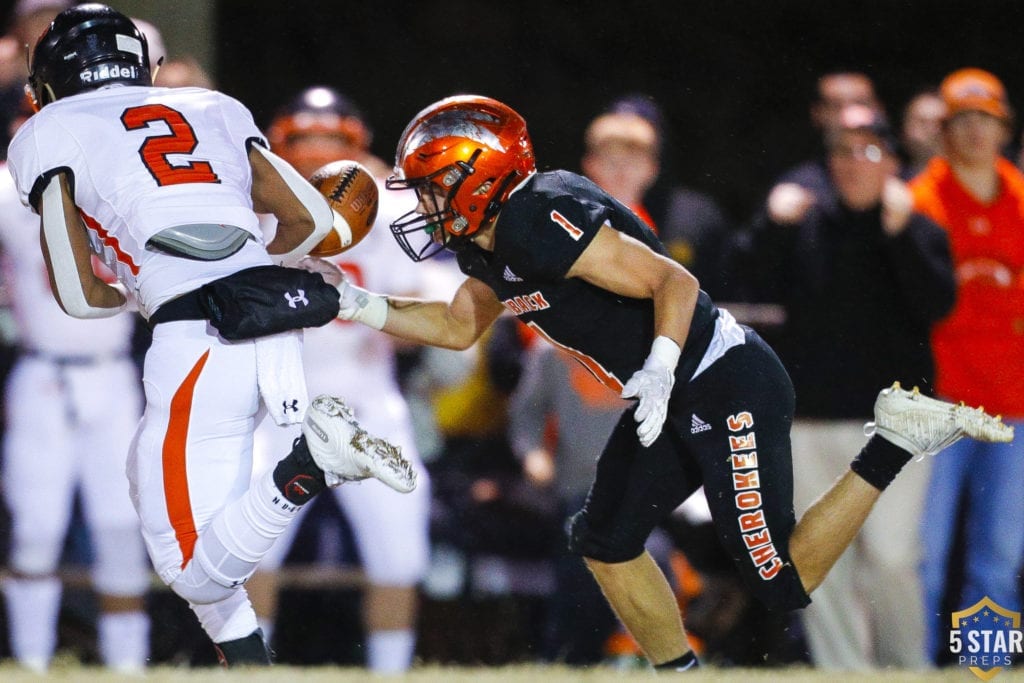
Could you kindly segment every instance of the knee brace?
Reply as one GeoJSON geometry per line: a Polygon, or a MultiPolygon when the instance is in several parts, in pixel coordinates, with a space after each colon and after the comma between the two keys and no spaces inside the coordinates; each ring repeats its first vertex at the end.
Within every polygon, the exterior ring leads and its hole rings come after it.
{"type": "Polygon", "coordinates": [[[272,473],[268,472],[258,479],[244,495],[220,512],[200,535],[195,546],[192,560],[186,568],[186,573],[190,572],[202,584],[204,577],[229,590],[245,583],[255,571],[258,564],[293,519],[299,508],[288,503],[280,504],[281,494],[274,487],[272,473]]]}
{"type": "Polygon", "coordinates": [[[245,583],[254,571],[260,558],[245,552],[234,539],[225,520],[225,515],[219,515],[200,536],[195,546],[192,564],[199,563],[205,574],[220,585],[230,588],[234,588],[245,583]]]}
{"type": "Polygon", "coordinates": [[[225,601],[239,591],[239,587],[226,586],[219,583],[205,571],[201,563],[193,558],[184,569],[169,585],[174,592],[191,604],[194,608],[198,605],[207,605],[225,601]]]}

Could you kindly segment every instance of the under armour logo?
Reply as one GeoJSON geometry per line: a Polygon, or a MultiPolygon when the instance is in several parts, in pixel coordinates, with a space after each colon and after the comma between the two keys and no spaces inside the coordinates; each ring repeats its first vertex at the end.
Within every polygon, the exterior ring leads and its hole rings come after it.
{"type": "Polygon", "coordinates": [[[283,411],[285,414],[290,410],[296,412],[299,410],[298,405],[298,399],[293,399],[290,404],[287,400],[282,401],[283,411]]]}
{"type": "Polygon", "coordinates": [[[294,309],[298,307],[297,304],[301,303],[304,306],[308,306],[309,302],[305,295],[305,291],[302,289],[298,289],[298,294],[293,296],[290,292],[284,292],[284,297],[288,302],[289,307],[294,309]]]}

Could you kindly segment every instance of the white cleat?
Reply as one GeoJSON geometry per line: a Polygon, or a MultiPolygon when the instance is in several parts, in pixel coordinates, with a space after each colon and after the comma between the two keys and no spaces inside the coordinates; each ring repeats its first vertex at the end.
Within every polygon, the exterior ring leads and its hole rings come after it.
{"type": "Polygon", "coordinates": [[[865,424],[865,433],[870,436],[875,433],[916,456],[933,455],[965,436],[984,442],[1010,443],[1014,436],[1014,428],[1003,423],[1000,416],[993,417],[984,412],[984,408],[970,408],[963,403],[953,404],[922,395],[917,387],[910,391],[902,389],[898,381],[893,386],[882,390],[877,397],[874,408],[875,421],[865,424]]]}
{"type": "Polygon", "coordinates": [[[375,478],[397,491],[406,494],[415,488],[418,476],[409,462],[402,456],[400,448],[383,439],[371,436],[359,426],[351,410],[341,399],[324,395],[313,399],[302,426],[310,453],[314,461],[324,472],[328,486],[337,486],[343,482],[375,478]]]}

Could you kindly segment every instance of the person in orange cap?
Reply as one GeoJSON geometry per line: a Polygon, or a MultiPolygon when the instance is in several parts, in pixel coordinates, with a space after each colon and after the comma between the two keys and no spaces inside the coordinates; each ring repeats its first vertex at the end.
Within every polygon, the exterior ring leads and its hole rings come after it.
{"type": "MultiPolygon", "coordinates": [[[[1008,424],[1024,424],[1024,396],[1019,389],[1024,381],[1024,175],[1001,153],[1011,138],[1013,117],[1004,86],[996,76],[978,68],[965,68],[948,75],[939,89],[948,110],[943,126],[944,155],[934,158],[911,185],[916,208],[944,227],[950,240],[957,280],[957,301],[952,313],[934,328],[932,337],[937,369],[938,394],[980,403],[1005,417],[1008,424]]],[[[924,517],[922,570],[930,650],[933,658],[946,647],[950,615],[942,612],[945,594],[952,588],[946,579],[957,529],[962,525],[964,537],[963,557],[954,558],[963,569],[963,587],[959,594],[950,596],[956,609],[968,608],[986,596],[1009,609],[1020,609],[1021,598],[1018,578],[1024,553],[1024,535],[1004,520],[1024,518],[1024,498],[1019,494],[1024,480],[1024,443],[997,445],[962,443],[953,447],[952,457],[935,459],[924,517]],[[964,501],[961,507],[949,501],[964,501]]]]}

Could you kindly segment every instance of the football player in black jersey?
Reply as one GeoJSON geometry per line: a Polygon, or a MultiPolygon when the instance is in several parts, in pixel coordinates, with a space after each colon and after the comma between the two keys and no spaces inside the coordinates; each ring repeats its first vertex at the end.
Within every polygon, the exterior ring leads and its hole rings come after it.
{"type": "Polygon", "coordinates": [[[795,404],[791,381],[775,354],[755,332],[738,324],[726,310],[717,308],[688,271],[669,258],[655,235],[636,215],[584,177],[565,171],[538,173],[524,119],[506,105],[481,96],[456,96],[433,104],[414,117],[400,140],[390,189],[415,189],[420,206],[390,226],[406,255],[417,262],[449,248],[468,277],[449,303],[385,297],[357,288],[321,261],[307,264],[340,287],[343,319],[359,321],[410,341],[456,349],[467,349],[506,310],[574,357],[609,388],[638,402],[621,419],[600,458],[596,478],[583,509],[573,519],[569,547],[584,558],[614,609],[656,667],[686,669],[695,666],[671,588],[643,545],[650,531],[703,483],[718,533],[752,592],[770,609],[799,609],[855,535],[879,495],[914,454],[933,452],[964,434],[1005,439],[1007,429],[979,411],[945,421],[958,408],[895,388],[882,391],[876,404],[876,431],[845,475],[796,523],[793,510],[789,431],[795,404]]]}

